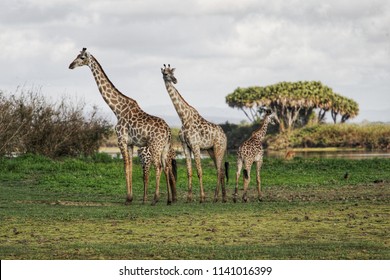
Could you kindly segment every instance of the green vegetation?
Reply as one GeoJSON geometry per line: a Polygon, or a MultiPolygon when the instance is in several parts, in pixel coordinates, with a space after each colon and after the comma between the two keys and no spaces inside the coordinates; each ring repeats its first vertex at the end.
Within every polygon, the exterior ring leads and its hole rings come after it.
{"type": "MultiPolygon", "coordinates": [[[[157,206],[142,205],[142,176],[139,163],[135,160],[133,181],[134,185],[135,200],[131,206],[125,206],[125,184],[122,161],[101,154],[88,158],[53,160],[45,157],[28,155],[15,158],[0,158],[0,259],[7,259],[390,259],[389,233],[390,229],[390,159],[355,160],[329,159],[308,159],[296,158],[290,161],[274,159],[265,159],[262,172],[264,198],[260,203],[255,200],[254,181],[253,177],[249,203],[211,203],[215,182],[215,173],[211,160],[203,160],[205,186],[208,198],[206,203],[186,203],[186,176],[184,160],[179,160],[178,203],[170,206],[165,205],[165,186],[162,179],[161,199],[157,206]]],[[[229,158],[231,165],[230,177],[234,178],[235,158],[229,158]]],[[[229,197],[233,194],[234,182],[232,178],[229,184],[229,197]]],[[[197,180],[194,173],[194,190],[197,198],[197,180]]],[[[150,198],[152,197],[154,183],[151,179],[150,198]]]]}
{"type": "Polygon", "coordinates": [[[28,153],[44,155],[52,158],[66,156],[70,156],[91,155],[98,151],[103,139],[109,136],[113,131],[111,125],[105,120],[98,116],[97,109],[94,107],[88,115],[84,110],[85,104],[75,104],[64,98],[55,103],[48,101],[39,91],[33,90],[18,92],[10,95],[6,94],[0,90],[0,156],[7,155],[28,153]]]}
{"type": "MultiPolygon", "coordinates": [[[[373,150],[386,150],[390,149],[390,124],[378,123],[352,124],[345,123],[343,124],[326,124],[308,125],[304,127],[296,129],[290,132],[280,133],[270,124],[263,146],[273,150],[283,150],[293,148],[347,148],[373,150]]],[[[239,125],[227,123],[221,125],[227,136],[228,140],[228,149],[233,151],[238,149],[239,145],[245,140],[250,137],[251,133],[261,125],[257,123],[250,125],[239,125]]]]}
{"type": "Polygon", "coordinates": [[[275,150],[288,148],[322,148],[326,147],[343,148],[354,148],[372,150],[386,150],[390,149],[390,124],[381,124],[369,123],[367,124],[339,124],[333,125],[327,124],[307,126],[303,128],[294,130],[290,133],[275,135],[269,137],[267,142],[270,148],[275,150]]]}
{"type": "Polygon", "coordinates": [[[260,119],[265,107],[272,109],[276,114],[280,131],[290,131],[296,127],[301,127],[316,119],[316,122],[323,122],[326,114],[329,111],[335,124],[337,121],[337,117],[341,116],[340,121],[343,123],[349,119],[358,115],[359,107],[355,101],[333,92],[331,88],[324,85],[320,82],[314,81],[301,81],[299,82],[282,82],[272,85],[261,87],[256,86],[245,88],[238,88],[232,93],[226,96],[226,102],[230,107],[237,108],[243,111],[250,121],[254,122],[260,119]],[[317,110],[317,115],[314,114],[314,110],[317,110]]]}

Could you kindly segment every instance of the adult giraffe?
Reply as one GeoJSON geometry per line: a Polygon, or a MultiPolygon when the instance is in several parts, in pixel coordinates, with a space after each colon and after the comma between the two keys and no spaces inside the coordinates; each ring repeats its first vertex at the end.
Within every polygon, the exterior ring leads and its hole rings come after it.
{"type": "MultiPolygon", "coordinates": [[[[147,147],[151,158],[150,158],[156,169],[156,189],[152,205],[156,204],[159,199],[159,191],[160,177],[163,169],[166,178],[168,195],[168,204],[172,203],[171,188],[169,182],[169,171],[166,162],[171,143],[171,130],[164,120],[155,116],[149,115],[141,109],[136,101],[122,94],[113,84],[106,75],[98,61],[84,47],[80,53],[70,65],[68,69],[72,69],[82,66],[88,66],[92,72],[99,90],[103,98],[108,105],[117,117],[117,124],[115,129],[118,139],[118,145],[123,156],[126,179],[127,195],[126,204],[131,203],[133,199],[132,182],[132,166],[133,150],[134,146],[143,147],[147,147]]],[[[148,173],[144,179],[144,195],[143,199],[144,203],[147,201],[148,173]]]]}
{"type": "MultiPolygon", "coordinates": [[[[185,155],[186,159],[188,183],[188,192],[187,201],[192,201],[192,168],[191,153],[193,153],[195,162],[200,185],[200,202],[205,202],[205,195],[202,178],[201,155],[201,150],[207,150],[214,162],[217,170],[217,183],[214,196],[214,203],[218,200],[220,186],[222,186],[222,190],[223,202],[226,202],[226,194],[223,165],[223,159],[225,155],[227,147],[227,139],[225,134],[221,127],[206,120],[197,112],[197,110],[188,104],[173,85],[178,82],[174,75],[175,68],[165,65],[161,70],[167,91],[180,118],[182,123],[182,127],[180,133],[180,137],[185,155]]],[[[228,162],[225,162],[225,170],[227,179],[228,162]]]]}

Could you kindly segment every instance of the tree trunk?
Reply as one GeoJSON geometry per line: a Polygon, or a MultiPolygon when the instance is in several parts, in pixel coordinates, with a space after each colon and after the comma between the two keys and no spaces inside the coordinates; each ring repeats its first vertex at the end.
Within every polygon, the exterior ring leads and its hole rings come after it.
{"type": "Polygon", "coordinates": [[[331,110],[331,115],[335,125],[337,122],[337,118],[338,112],[337,112],[333,110],[331,110]]]}

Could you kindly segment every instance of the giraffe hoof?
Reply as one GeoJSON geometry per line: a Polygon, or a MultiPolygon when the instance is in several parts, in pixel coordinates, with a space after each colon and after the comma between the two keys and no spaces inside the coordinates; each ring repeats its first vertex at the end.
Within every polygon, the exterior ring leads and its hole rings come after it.
{"type": "Polygon", "coordinates": [[[155,206],[157,203],[157,201],[153,200],[151,204],[151,206],[155,206]]]}
{"type": "Polygon", "coordinates": [[[125,202],[125,205],[131,205],[132,203],[132,197],[131,199],[127,198],[125,202]]]}
{"type": "Polygon", "coordinates": [[[168,205],[172,205],[172,201],[169,201],[168,199],[167,204],[168,205]]]}
{"type": "Polygon", "coordinates": [[[218,202],[218,197],[215,197],[213,201],[214,203],[218,202]]]}

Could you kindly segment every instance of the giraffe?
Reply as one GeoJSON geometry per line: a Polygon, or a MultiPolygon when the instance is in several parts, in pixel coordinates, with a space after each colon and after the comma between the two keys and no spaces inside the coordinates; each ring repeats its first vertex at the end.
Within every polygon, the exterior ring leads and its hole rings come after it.
{"type": "MultiPolygon", "coordinates": [[[[178,114],[182,122],[182,126],[179,134],[182,144],[186,159],[188,186],[187,202],[192,201],[192,162],[191,155],[193,153],[200,186],[200,202],[205,202],[205,194],[203,185],[201,161],[201,150],[207,150],[210,156],[213,160],[217,170],[217,183],[214,195],[214,202],[218,201],[219,190],[222,185],[222,190],[223,202],[226,202],[226,195],[223,165],[223,159],[225,155],[227,146],[227,138],[221,127],[206,120],[197,112],[197,110],[188,104],[173,85],[172,83],[176,84],[177,80],[174,75],[175,68],[165,65],[161,70],[167,91],[178,114]]],[[[228,163],[225,161],[225,174],[228,181],[228,163]]]]}
{"type": "Polygon", "coordinates": [[[263,160],[263,153],[262,142],[265,135],[267,131],[268,125],[275,116],[275,114],[270,110],[266,110],[266,113],[263,125],[258,129],[252,133],[251,137],[242,143],[239,148],[237,154],[237,162],[236,183],[235,192],[233,196],[233,201],[236,202],[238,194],[238,183],[242,167],[244,167],[244,193],[242,197],[243,202],[247,202],[247,191],[250,181],[250,172],[253,162],[256,162],[256,173],[257,183],[258,199],[261,200],[261,186],[260,171],[263,160]]]}
{"type": "MultiPolygon", "coordinates": [[[[166,162],[167,168],[168,166],[170,189],[171,187],[172,202],[176,202],[177,200],[176,186],[177,176],[177,169],[176,154],[175,150],[171,147],[170,148],[167,157],[166,162]]],[[[151,152],[148,146],[146,146],[138,148],[137,152],[141,162],[143,170],[143,175],[144,181],[148,179],[148,175],[150,170],[152,156],[151,152]]]]}
{"type": "MultiPolygon", "coordinates": [[[[163,119],[148,114],[141,109],[136,101],[122,94],[112,83],[107,76],[96,58],[89,53],[85,47],[69,66],[69,70],[82,66],[88,66],[92,72],[99,90],[103,98],[118,119],[115,128],[118,140],[118,144],[124,161],[124,168],[125,172],[127,193],[126,204],[130,204],[133,200],[132,181],[132,162],[134,146],[141,147],[148,147],[150,154],[150,159],[156,169],[156,189],[152,205],[155,205],[159,199],[159,191],[160,177],[163,170],[167,181],[168,201],[169,205],[172,200],[168,174],[169,172],[166,164],[171,140],[171,132],[169,127],[163,119]]],[[[144,192],[143,203],[147,201],[148,174],[145,174],[144,181],[144,192]]]]}

